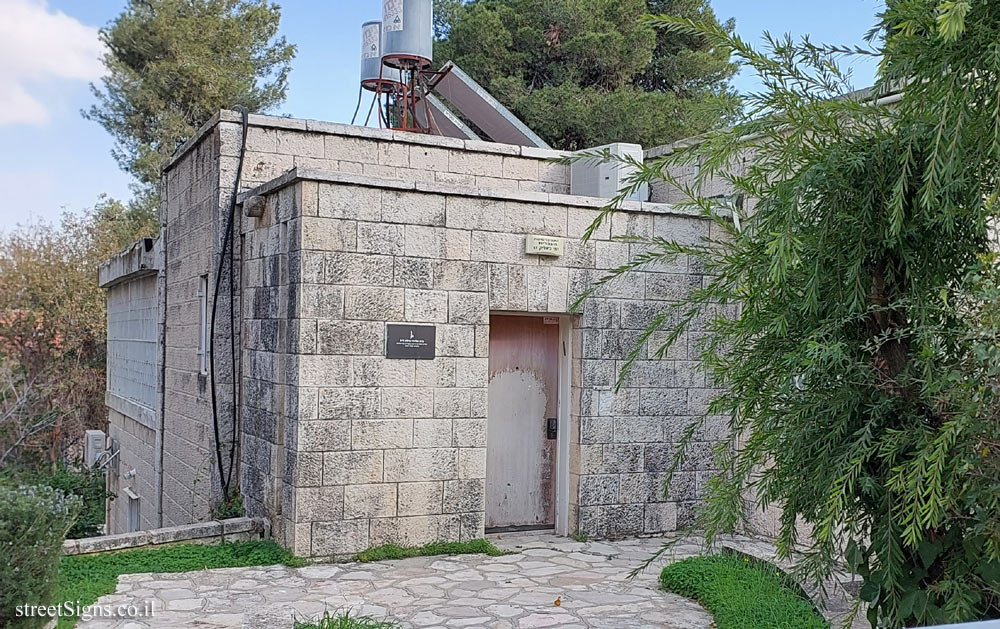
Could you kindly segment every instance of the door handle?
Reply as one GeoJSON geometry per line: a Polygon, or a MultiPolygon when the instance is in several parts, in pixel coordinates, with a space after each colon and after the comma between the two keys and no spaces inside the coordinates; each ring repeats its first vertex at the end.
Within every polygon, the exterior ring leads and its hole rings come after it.
{"type": "Polygon", "coordinates": [[[557,439],[558,431],[558,418],[547,418],[547,440],[553,440],[557,439]]]}

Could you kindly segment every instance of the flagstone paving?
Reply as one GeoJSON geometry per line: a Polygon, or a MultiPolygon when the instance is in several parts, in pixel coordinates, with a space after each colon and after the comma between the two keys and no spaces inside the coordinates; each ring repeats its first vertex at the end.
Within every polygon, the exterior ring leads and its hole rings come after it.
{"type": "Polygon", "coordinates": [[[180,627],[267,629],[292,628],[295,619],[302,621],[341,611],[383,619],[395,619],[406,629],[480,627],[494,629],[564,628],[695,629],[711,627],[711,616],[695,602],[658,590],[656,578],[664,563],[702,552],[698,543],[682,543],[633,580],[628,575],[661,546],[663,539],[643,539],[608,542],[577,542],[547,533],[492,535],[494,544],[515,553],[497,558],[478,555],[421,558],[365,564],[360,563],[316,565],[301,568],[273,567],[220,569],[174,574],[121,575],[116,593],[99,599],[98,605],[144,604],[152,600],[153,617],[120,620],[94,619],[77,624],[83,629],[172,629],[180,627]]]}

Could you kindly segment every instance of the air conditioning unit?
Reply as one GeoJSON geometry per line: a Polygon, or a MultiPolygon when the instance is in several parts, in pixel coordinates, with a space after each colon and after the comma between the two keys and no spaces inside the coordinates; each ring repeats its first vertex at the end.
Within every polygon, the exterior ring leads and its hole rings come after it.
{"type": "Polygon", "coordinates": [[[87,467],[92,468],[98,463],[102,455],[106,450],[106,436],[104,432],[99,430],[87,430],[85,433],[85,454],[84,459],[87,467]]]}
{"type": "MultiPolygon", "coordinates": [[[[586,154],[607,153],[614,158],[606,161],[598,157],[582,159],[573,163],[571,167],[570,193],[574,195],[610,199],[616,196],[627,183],[627,179],[638,171],[636,166],[620,159],[628,157],[642,164],[644,157],[644,150],[639,144],[615,143],[584,150],[577,154],[586,154]]],[[[628,200],[647,201],[649,197],[648,184],[643,184],[628,200]]]]}

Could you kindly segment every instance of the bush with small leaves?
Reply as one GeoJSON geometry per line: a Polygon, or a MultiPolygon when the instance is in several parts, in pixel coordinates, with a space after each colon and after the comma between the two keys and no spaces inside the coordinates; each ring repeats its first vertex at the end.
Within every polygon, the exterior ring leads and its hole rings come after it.
{"type": "Polygon", "coordinates": [[[49,487],[22,486],[14,488],[0,486],[0,555],[3,559],[0,563],[0,626],[15,629],[28,629],[43,625],[46,618],[18,617],[17,607],[27,605],[48,605],[53,603],[52,596],[57,585],[59,562],[66,533],[73,525],[81,509],[81,499],[49,487]]]}

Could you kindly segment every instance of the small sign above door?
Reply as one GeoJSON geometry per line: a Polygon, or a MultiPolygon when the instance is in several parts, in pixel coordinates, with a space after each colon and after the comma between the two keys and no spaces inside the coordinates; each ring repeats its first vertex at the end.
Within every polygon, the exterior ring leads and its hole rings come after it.
{"type": "Polygon", "coordinates": [[[387,324],[386,359],[402,359],[433,360],[436,355],[436,327],[423,325],[387,324]]]}
{"type": "Polygon", "coordinates": [[[557,256],[556,257],[564,255],[564,240],[558,237],[535,235],[528,235],[526,238],[526,253],[530,255],[557,256]]]}

